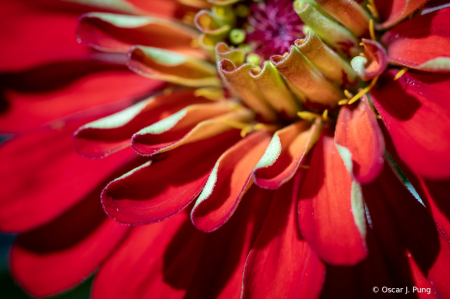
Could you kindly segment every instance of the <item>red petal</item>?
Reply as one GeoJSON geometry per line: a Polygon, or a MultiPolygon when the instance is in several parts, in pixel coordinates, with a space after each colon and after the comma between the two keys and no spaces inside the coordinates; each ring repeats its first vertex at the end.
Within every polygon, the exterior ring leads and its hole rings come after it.
{"type": "Polygon", "coordinates": [[[14,131],[31,129],[55,119],[66,117],[80,117],[74,113],[83,112],[83,116],[99,112],[94,108],[88,112],[84,110],[109,103],[126,107],[133,98],[153,90],[161,85],[160,81],[151,80],[118,68],[91,62],[73,62],[73,61],[35,69],[25,72],[14,74],[5,74],[3,79],[6,86],[4,94],[8,106],[0,119],[0,131],[14,131]]]}
{"type": "Polygon", "coordinates": [[[197,270],[194,280],[189,289],[185,299],[212,298],[222,299],[239,298],[241,294],[244,266],[248,253],[258,234],[261,228],[268,211],[273,193],[267,190],[263,190],[253,186],[245,195],[239,208],[230,220],[222,227],[214,233],[208,234],[208,238],[206,246],[202,254],[202,258],[197,270]]]}
{"type": "Polygon", "coordinates": [[[199,229],[208,232],[216,230],[229,220],[236,210],[242,198],[247,190],[252,184],[251,173],[254,167],[264,152],[270,141],[271,136],[269,132],[265,131],[258,131],[245,138],[229,149],[219,158],[214,169],[211,174],[191,213],[191,219],[194,225],[199,229]]]}
{"type": "Polygon", "coordinates": [[[240,109],[233,112],[233,105],[229,105],[224,102],[218,102],[205,105],[191,106],[159,123],[157,123],[152,127],[148,127],[134,134],[132,138],[132,146],[135,151],[144,156],[151,156],[172,150],[180,146],[204,139],[219,134],[232,128],[226,121],[239,121],[247,123],[253,119],[254,115],[249,109],[240,109]]]}
{"type": "Polygon", "coordinates": [[[82,59],[88,56],[88,48],[77,43],[74,32],[77,22],[77,18],[80,11],[64,9],[60,6],[49,5],[42,1],[35,1],[31,2],[2,0],[0,4],[0,28],[8,28],[8,30],[1,30],[0,37],[3,46],[1,50],[0,61],[0,72],[11,71],[15,71],[51,62],[82,59]]]}
{"type": "Polygon", "coordinates": [[[150,1],[144,0],[125,0],[136,7],[145,11],[151,15],[156,15],[172,19],[172,18],[176,18],[181,20],[185,15],[190,14],[194,14],[199,10],[195,8],[181,4],[179,0],[154,0],[150,1]]]}
{"type": "Polygon", "coordinates": [[[391,268],[399,270],[407,266],[410,272],[412,267],[414,277],[419,279],[419,283],[413,283],[411,274],[404,271],[402,275],[396,275],[397,279],[405,278],[403,285],[419,286],[421,278],[414,271],[414,267],[418,267],[421,273],[430,280],[439,298],[446,298],[450,292],[445,274],[450,265],[450,249],[447,237],[437,230],[435,223],[426,210],[412,195],[395,175],[386,163],[382,173],[374,183],[363,186],[363,193],[368,208],[373,229],[376,237],[391,268]],[[412,257],[413,263],[407,260],[412,257]]]}
{"type": "Polygon", "coordinates": [[[384,141],[382,133],[379,127],[375,116],[369,105],[366,97],[363,97],[357,107],[346,105],[341,108],[336,126],[335,139],[336,144],[345,147],[350,151],[352,160],[353,167],[352,171],[357,181],[363,184],[373,181],[378,175],[382,169],[384,161],[384,141]]]}
{"type": "Polygon", "coordinates": [[[293,179],[276,191],[274,199],[263,227],[247,258],[244,274],[242,298],[317,298],[320,293],[325,276],[325,267],[316,254],[309,246],[307,242],[303,241],[298,234],[296,216],[296,206],[298,195],[306,174],[306,170],[299,170],[293,179]]]}
{"type": "MultiPolygon", "coordinates": [[[[22,286],[26,290],[33,295],[39,297],[52,295],[74,286],[79,283],[95,270],[104,259],[108,257],[122,239],[128,230],[128,227],[121,225],[106,217],[98,200],[102,188],[97,188],[82,201],[49,223],[43,226],[19,236],[11,251],[11,270],[13,275],[22,286]]],[[[33,213],[26,215],[30,217],[33,213]]]]}
{"type": "Polygon", "coordinates": [[[366,39],[362,39],[364,46],[365,53],[368,55],[371,61],[369,65],[365,66],[368,61],[366,57],[358,56],[354,57],[351,62],[352,67],[356,74],[361,77],[362,80],[367,81],[376,77],[382,74],[386,70],[388,63],[387,54],[385,49],[377,42],[372,40],[366,39]]]}
{"type": "Polygon", "coordinates": [[[206,235],[196,230],[189,221],[185,213],[180,213],[170,219],[162,222],[149,225],[135,227],[121,246],[101,269],[95,279],[91,298],[119,298],[139,299],[144,298],[183,298],[193,279],[205,243],[206,235]]]}
{"type": "Polygon", "coordinates": [[[417,174],[433,179],[442,179],[450,177],[450,140],[450,101],[446,100],[450,97],[450,75],[445,75],[417,73],[408,72],[396,81],[392,80],[397,71],[391,70],[381,77],[378,86],[370,91],[375,105],[383,120],[390,134],[401,159],[417,174]]]}
{"type": "Polygon", "coordinates": [[[409,20],[396,26],[385,34],[381,40],[388,50],[388,58],[390,62],[403,65],[412,68],[416,68],[438,72],[449,72],[449,67],[439,66],[438,62],[435,69],[423,66],[423,64],[437,58],[441,58],[446,57],[450,60],[450,55],[447,49],[450,48],[450,8],[446,8],[421,16],[409,20]]]}
{"type": "Polygon", "coordinates": [[[375,0],[375,6],[380,15],[383,21],[378,27],[384,29],[390,27],[398,23],[404,19],[410,14],[416,10],[428,0],[375,0]]]}
{"type": "Polygon", "coordinates": [[[102,194],[102,201],[106,212],[113,218],[121,222],[137,224],[150,223],[163,220],[175,214],[185,207],[201,192],[216,161],[225,150],[240,138],[238,130],[234,129],[225,133],[180,147],[168,153],[164,158],[154,160],[150,165],[150,161],[117,179],[111,182],[104,190],[102,194]]]}
{"type": "Polygon", "coordinates": [[[354,214],[361,212],[352,204],[353,188],[354,184],[337,150],[332,137],[324,134],[319,140],[314,149],[308,173],[300,195],[299,210],[299,220],[300,230],[307,242],[320,257],[328,263],[333,264],[354,265],[366,257],[367,251],[363,235],[365,229],[356,225],[354,214]]]}
{"type": "Polygon", "coordinates": [[[398,165],[401,170],[410,182],[431,214],[433,218],[443,231],[445,234],[450,235],[450,205],[448,199],[450,196],[450,181],[434,181],[423,178],[413,173],[403,162],[399,157],[384,126],[381,126],[385,135],[387,148],[388,151],[398,165]]]}
{"type": "Polygon", "coordinates": [[[17,139],[3,144],[0,150],[0,165],[1,163],[0,179],[3,183],[0,189],[0,226],[3,231],[14,232],[28,230],[51,220],[79,201],[86,197],[93,189],[103,182],[103,186],[107,185],[104,181],[110,173],[128,161],[135,155],[131,150],[125,151],[109,159],[101,161],[94,161],[78,156],[73,149],[72,137],[73,131],[81,124],[78,122],[59,130],[47,131],[17,139]]]}
{"type": "Polygon", "coordinates": [[[270,144],[261,160],[256,166],[253,176],[256,185],[268,189],[277,189],[293,177],[302,161],[305,156],[312,147],[320,134],[321,128],[320,123],[315,123],[311,125],[306,121],[296,123],[276,132],[270,144]]]}
{"type": "Polygon", "coordinates": [[[80,41],[90,46],[100,50],[126,53],[133,45],[140,45],[160,48],[202,58],[205,58],[204,54],[198,49],[192,47],[193,42],[199,36],[192,30],[175,22],[170,22],[166,20],[152,17],[143,17],[98,13],[89,13],[80,16],[77,32],[80,41]],[[123,25],[120,21],[124,19],[131,21],[131,25],[127,23],[123,25]],[[138,24],[132,24],[133,21],[138,24]]]}
{"type": "Polygon", "coordinates": [[[253,187],[245,196],[241,206],[232,219],[218,231],[212,234],[205,234],[196,230],[187,220],[186,213],[180,213],[165,221],[135,228],[129,238],[99,272],[94,283],[93,298],[128,298],[132,299],[149,298],[234,298],[239,297],[241,286],[243,267],[248,250],[261,226],[270,203],[270,193],[253,187]]]}
{"type": "MultiPolygon", "coordinates": [[[[95,125],[93,124],[104,120],[97,120],[96,122],[87,124],[77,130],[74,135],[75,147],[79,154],[92,158],[102,158],[117,151],[130,146],[131,142],[131,136],[139,130],[171,115],[188,105],[204,103],[210,103],[210,101],[202,97],[194,97],[193,90],[187,91],[175,92],[168,95],[162,94],[139,103],[129,109],[135,109],[130,114],[136,113],[128,122],[111,126],[111,121],[104,125],[95,125]],[[135,111],[136,106],[139,110],[135,111]]],[[[115,114],[107,118],[115,121],[115,114]]],[[[117,113],[123,115],[124,111],[117,113]]]]}

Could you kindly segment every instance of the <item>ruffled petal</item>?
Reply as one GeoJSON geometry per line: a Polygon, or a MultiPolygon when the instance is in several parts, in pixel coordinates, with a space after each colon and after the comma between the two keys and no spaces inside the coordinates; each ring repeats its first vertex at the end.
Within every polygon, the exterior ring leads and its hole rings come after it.
{"type": "Polygon", "coordinates": [[[415,172],[420,175],[432,179],[444,179],[450,177],[450,138],[450,102],[446,99],[450,98],[450,76],[444,75],[408,72],[394,82],[395,70],[391,70],[379,78],[379,85],[370,91],[376,108],[380,114],[390,134],[401,159],[415,172]]]}
{"type": "Polygon", "coordinates": [[[256,185],[266,189],[277,189],[293,177],[306,155],[313,146],[319,137],[322,127],[320,121],[316,121],[312,125],[306,121],[302,121],[293,124],[276,132],[271,141],[263,156],[256,166],[253,173],[253,178],[256,185]]]}
{"type": "Polygon", "coordinates": [[[432,72],[450,72],[450,55],[447,49],[450,48],[450,8],[445,8],[425,15],[419,16],[396,26],[385,34],[381,40],[388,50],[388,56],[389,62],[402,65],[411,68],[432,72]]]}
{"type": "Polygon", "coordinates": [[[163,220],[177,213],[185,207],[201,192],[216,161],[225,150],[240,138],[238,130],[234,129],[210,138],[185,145],[172,151],[161,159],[150,161],[111,182],[104,190],[102,194],[102,203],[107,214],[121,223],[139,224],[150,223],[163,220]]]}
{"type": "Polygon", "coordinates": [[[383,20],[381,24],[377,25],[377,29],[385,29],[397,24],[407,17],[421,6],[427,2],[427,0],[394,0],[390,1],[380,0],[374,0],[375,6],[380,15],[382,20],[383,20]]]}
{"type": "Polygon", "coordinates": [[[344,87],[348,85],[355,85],[358,79],[355,73],[352,69],[349,63],[342,58],[325,44],[313,31],[308,31],[305,39],[296,41],[295,44],[304,56],[323,74],[329,79],[338,83],[344,87]]]}
{"type": "Polygon", "coordinates": [[[173,114],[189,105],[211,103],[211,101],[201,96],[195,96],[193,90],[188,90],[154,96],[117,113],[87,124],[81,127],[75,132],[74,137],[75,148],[79,154],[92,158],[101,158],[120,150],[130,146],[132,135],[140,130],[173,114]]]}
{"type": "Polygon", "coordinates": [[[149,78],[154,79],[161,80],[177,84],[188,86],[222,86],[219,80],[216,76],[216,69],[213,65],[201,59],[170,51],[156,48],[140,46],[133,46],[127,54],[127,64],[129,68],[137,73],[149,78]]]}
{"type": "Polygon", "coordinates": [[[369,21],[370,17],[368,13],[355,1],[335,0],[332,1],[328,0],[316,0],[316,3],[320,5],[322,9],[333,17],[347,28],[352,31],[353,34],[358,37],[368,33],[369,29],[369,21]]]}
{"type": "Polygon", "coordinates": [[[132,16],[104,13],[89,13],[80,16],[77,32],[79,40],[88,45],[102,51],[109,51],[126,53],[133,45],[140,45],[164,49],[183,54],[202,58],[206,58],[199,48],[193,48],[195,40],[198,39],[198,34],[190,28],[178,24],[161,18],[154,17],[132,16]]]}
{"type": "Polygon", "coordinates": [[[242,198],[247,190],[252,184],[251,174],[254,167],[264,152],[270,141],[271,136],[270,132],[264,130],[256,132],[245,138],[229,149],[219,158],[204,188],[191,212],[191,219],[193,223],[198,229],[208,232],[216,230],[230,219],[236,210],[242,198]]]}
{"type": "Polygon", "coordinates": [[[0,147],[0,157],[1,168],[0,175],[3,186],[0,190],[0,226],[3,231],[14,232],[29,230],[50,221],[84,198],[100,184],[106,185],[109,180],[104,181],[112,172],[135,156],[132,150],[125,151],[107,160],[99,161],[94,161],[78,156],[73,149],[72,135],[74,130],[81,124],[77,122],[58,130],[45,131],[40,133],[27,136],[7,142],[0,147]]]}
{"type": "Polygon", "coordinates": [[[300,193],[299,212],[299,224],[300,230],[305,239],[314,251],[327,263],[337,265],[354,265],[366,257],[367,251],[365,240],[366,229],[365,227],[364,210],[360,188],[358,184],[352,180],[342,160],[331,136],[323,134],[315,146],[306,180],[300,193]]]}
{"type": "Polygon", "coordinates": [[[384,161],[384,139],[381,131],[378,125],[375,115],[370,107],[366,97],[363,97],[357,107],[347,106],[343,106],[340,111],[336,126],[335,139],[336,144],[345,147],[350,151],[352,163],[352,167],[351,172],[357,181],[363,184],[371,182],[378,176],[382,169],[384,161]]]}
{"type": "Polygon", "coordinates": [[[271,57],[271,61],[277,69],[287,80],[294,88],[294,92],[297,90],[302,92],[298,95],[303,101],[317,103],[332,107],[336,106],[339,100],[341,100],[344,96],[342,92],[328,81],[317,69],[300,51],[297,47],[292,46],[289,54],[285,56],[275,55],[271,57]]]}
{"type": "Polygon", "coordinates": [[[249,71],[256,67],[255,65],[248,63],[243,64],[239,66],[235,65],[231,60],[223,59],[219,64],[219,70],[221,75],[225,80],[228,86],[230,86],[231,90],[235,93],[251,108],[262,116],[267,121],[272,121],[276,120],[276,113],[270,106],[267,100],[258,88],[251,76],[249,71]]]}
{"type": "Polygon", "coordinates": [[[297,198],[306,174],[306,170],[299,170],[293,179],[276,191],[270,210],[263,227],[247,258],[244,274],[242,294],[241,298],[317,298],[320,293],[325,276],[325,267],[317,255],[303,239],[299,236],[297,228],[296,209],[297,198]]]}
{"type": "Polygon", "coordinates": [[[48,122],[65,117],[77,119],[86,115],[101,114],[105,111],[111,113],[124,108],[132,104],[136,97],[148,94],[162,85],[161,81],[151,80],[129,72],[124,68],[113,67],[101,63],[72,61],[39,67],[32,70],[16,73],[2,74],[0,80],[3,80],[3,91],[4,100],[0,101],[1,110],[5,109],[0,118],[0,132],[7,132],[33,129],[48,122]],[[110,102],[111,106],[101,107],[110,102]]]}
{"type": "Polygon", "coordinates": [[[95,270],[114,250],[126,234],[129,228],[107,218],[98,200],[102,188],[97,188],[82,201],[47,224],[19,236],[12,248],[10,255],[11,271],[14,277],[26,291],[37,297],[50,296],[68,289],[79,283],[95,270]]]}
{"type": "Polygon", "coordinates": [[[235,105],[224,103],[218,103],[210,106],[206,105],[189,107],[178,112],[163,120],[143,129],[135,134],[132,139],[132,146],[139,154],[147,156],[151,156],[172,150],[184,144],[187,144],[208,138],[232,129],[233,127],[229,125],[229,122],[246,122],[250,121],[254,118],[254,114],[250,110],[242,108],[238,108],[238,110],[223,114],[223,112],[232,110],[235,105]],[[215,108],[215,111],[210,108],[215,108]]]}

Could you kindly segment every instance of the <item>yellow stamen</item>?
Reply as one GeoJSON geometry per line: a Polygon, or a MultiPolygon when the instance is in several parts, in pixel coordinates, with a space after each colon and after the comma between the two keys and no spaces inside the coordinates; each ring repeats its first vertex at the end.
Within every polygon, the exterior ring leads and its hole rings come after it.
{"type": "Polygon", "coordinates": [[[372,19],[369,22],[369,28],[371,39],[375,41],[376,39],[374,27],[374,23],[372,19]]]}
{"type": "Polygon", "coordinates": [[[366,55],[365,54],[361,52],[360,54],[359,52],[359,56],[367,58],[366,57],[366,55]]]}
{"type": "Polygon", "coordinates": [[[182,19],[183,22],[188,25],[194,25],[195,14],[193,12],[189,12],[185,14],[182,19]]]}
{"type": "Polygon", "coordinates": [[[266,125],[259,123],[253,125],[246,123],[236,121],[228,119],[221,119],[220,121],[225,124],[229,126],[237,129],[241,129],[240,136],[243,138],[249,133],[256,130],[261,130],[266,128],[266,125]]]}
{"type": "Polygon", "coordinates": [[[325,120],[329,119],[328,118],[328,111],[329,110],[325,109],[322,115],[322,118],[325,120]]]}
{"type": "Polygon", "coordinates": [[[355,102],[372,89],[376,83],[378,79],[378,76],[374,78],[369,85],[362,90],[351,99],[348,102],[349,105],[353,104],[355,102]]]}
{"type": "Polygon", "coordinates": [[[228,119],[222,119],[219,121],[229,126],[237,129],[241,129],[241,130],[245,128],[250,125],[247,123],[240,122],[228,119]]]}
{"type": "Polygon", "coordinates": [[[395,81],[405,74],[408,70],[408,68],[406,67],[402,69],[396,74],[395,78],[394,76],[394,81],[395,81]]]}
{"type": "Polygon", "coordinates": [[[324,120],[322,116],[318,114],[306,111],[300,111],[302,112],[297,112],[297,115],[301,118],[308,121],[313,121],[318,118],[324,120]]]}
{"type": "Polygon", "coordinates": [[[172,93],[174,91],[170,88],[167,88],[163,90],[163,94],[166,95],[168,95],[172,93]]]}
{"type": "Polygon", "coordinates": [[[308,165],[300,165],[297,167],[304,169],[308,169],[311,167],[308,165]]]}
{"type": "Polygon", "coordinates": [[[381,116],[382,115],[377,115],[376,118],[378,119],[382,119],[381,116]]]}
{"type": "Polygon", "coordinates": [[[252,131],[253,131],[253,130],[252,126],[248,126],[244,128],[243,128],[240,133],[240,136],[243,138],[249,133],[252,131]]]}
{"type": "Polygon", "coordinates": [[[198,97],[202,96],[210,100],[217,100],[223,98],[223,93],[222,89],[216,88],[200,88],[196,90],[195,89],[194,94],[197,98],[198,97]]]}
{"type": "Polygon", "coordinates": [[[198,38],[193,38],[190,44],[192,46],[190,47],[196,48],[200,48],[200,46],[198,38]]]}
{"type": "Polygon", "coordinates": [[[346,105],[348,102],[348,100],[346,99],[342,99],[344,100],[340,100],[338,103],[338,105],[343,106],[341,105],[346,105]]]}
{"type": "Polygon", "coordinates": [[[352,95],[348,90],[344,90],[344,93],[347,98],[350,99],[353,97],[353,93],[352,95]]]}
{"type": "Polygon", "coordinates": [[[379,18],[379,15],[374,2],[373,0],[368,0],[369,4],[368,3],[367,7],[371,13],[375,18],[379,18]]]}
{"type": "Polygon", "coordinates": [[[361,46],[364,46],[364,43],[362,42],[358,44],[361,46]]]}

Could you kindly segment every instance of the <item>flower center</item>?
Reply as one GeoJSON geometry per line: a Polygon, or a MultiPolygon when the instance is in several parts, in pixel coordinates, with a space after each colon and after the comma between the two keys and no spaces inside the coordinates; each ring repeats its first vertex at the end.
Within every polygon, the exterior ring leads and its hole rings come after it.
{"type": "Polygon", "coordinates": [[[266,60],[271,56],[288,52],[290,47],[296,39],[304,38],[303,27],[303,23],[295,12],[292,7],[292,1],[286,0],[269,0],[269,1],[254,3],[251,7],[251,13],[247,20],[250,25],[247,29],[247,42],[254,48],[256,53],[266,60]]]}

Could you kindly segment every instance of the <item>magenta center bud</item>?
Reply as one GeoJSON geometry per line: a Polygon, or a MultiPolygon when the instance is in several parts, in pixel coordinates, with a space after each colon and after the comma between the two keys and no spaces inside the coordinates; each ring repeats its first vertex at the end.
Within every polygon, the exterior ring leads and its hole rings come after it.
{"type": "Polygon", "coordinates": [[[255,47],[255,52],[267,60],[273,55],[281,55],[286,52],[288,52],[290,47],[296,39],[305,37],[302,30],[303,23],[299,17],[295,12],[293,8],[293,1],[289,0],[268,0],[253,4],[251,8],[251,14],[248,19],[254,30],[248,34],[247,40],[251,45],[255,47]]]}

